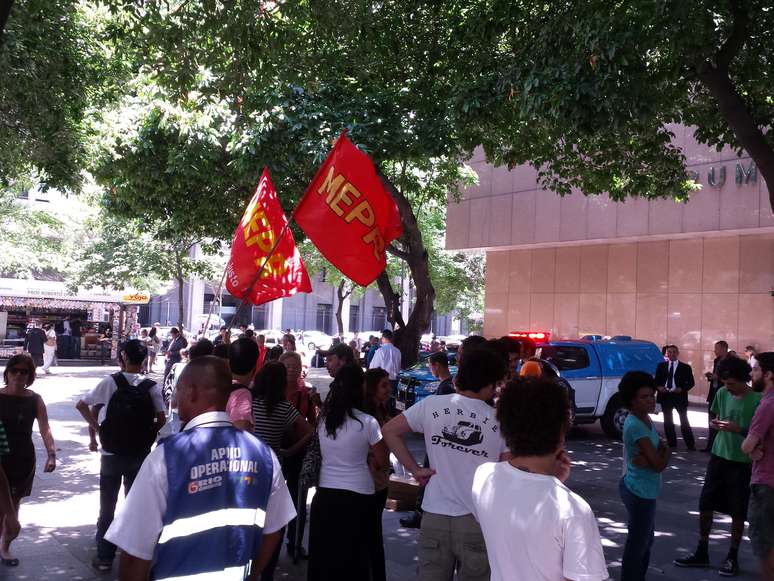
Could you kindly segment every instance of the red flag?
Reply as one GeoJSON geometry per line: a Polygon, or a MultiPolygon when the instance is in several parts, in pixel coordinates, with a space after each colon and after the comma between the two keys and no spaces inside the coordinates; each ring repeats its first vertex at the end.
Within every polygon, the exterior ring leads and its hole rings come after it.
{"type": "Polygon", "coordinates": [[[300,292],[312,292],[309,276],[294,242],[290,228],[285,228],[287,220],[278,201],[277,194],[265,167],[255,193],[234,233],[230,259],[227,267],[226,288],[234,296],[257,305],[300,292]],[[276,243],[275,248],[259,277],[257,275],[276,243]],[[280,234],[282,238],[277,245],[277,238],[280,234]]]}
{"type": "Polygon", "coordinates": [[[342,133],[326,160],[309,186],[294,215],[296,221],[323,255],[345,275],[358,284],[365,286],[373,282],[386,266],[385,248],[393,240],[402,234],[399,212],[394,200],[384,188],[369,157],[350,142],[346,135],[342,133]]]}

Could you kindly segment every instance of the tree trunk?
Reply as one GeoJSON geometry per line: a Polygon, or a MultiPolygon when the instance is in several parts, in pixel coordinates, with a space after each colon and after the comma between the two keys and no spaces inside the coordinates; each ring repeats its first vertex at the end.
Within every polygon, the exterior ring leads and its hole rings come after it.
{"type": "Polygon", "coordinates": [[[416,300],[407,322],[404,322],[400,311],[400,297],[394,291],[386,273],[382,273],[376,281],[384,299],[390,320],[398,326],[394,336],[394,344],[401,352],[403,369],[412,365],[417,361],[421,335],[429,330],[434,306],[435,291],[431,281],[428,254],[425,248],[421,232],[412,208],[407,198],[380,172],[382,182],[391,194],[399,209],[403,231],[401,242],[404,249],[399,256],[407,262],[416,291],[416,300]]]}
{"type": "Polygon", "coordinates": [[[753,159],[768,188],[771,208],[774,212],[774,150],[738,92],[729,75],[729,67],[732,61],[749,40],[749,30],[750,16],[746,4],[737,0],[732,0],[733,28],[727,40],[715,55],[714,61],[708,60],[695,67],[697,76],[717,102],[719,111],[734,132],[739,143],[753,159]]]}
{"type": "Polygon", "coordinates": [[[185,282],[182,265],[183,260],[181,251],[175,249],[175,261],[176,279],[178,286],[178,326],[182,334],[185,313],[184,302],[184,282],[185,282]]]}
{"type": "Polygon", "coordinates": [[[338,333],[340,337],[344,335],[344,329],[342,313],[343,309],[343,303],[346,298],[350,296],[353,290],[346,291],[344,290],[346,286],[346,280],[342,279],[337,288],[337,302],[336,317],[338,333]]]}
{"type": "Polygon", "coordinates": [[[185,312],[184,305],[184,279],[181,275],[176,278],[178,286],[178,299],[179,303],[178,314],[178,326],[182,332],[183,327],[184,323],[184,316],[185,312]]]}
{"type": "Polygon", "coordinates": [[[765,137],[747,109],[741,97],[734,86],[727,73],[716,68],[712,68],[699,72],[699,78],[717,101],[719,111],[734,132],[739,143],[753,159],[761,175],[766,182],[769,193],[770,208],[774,211],[774,149],[770,146],[765,137]]]}

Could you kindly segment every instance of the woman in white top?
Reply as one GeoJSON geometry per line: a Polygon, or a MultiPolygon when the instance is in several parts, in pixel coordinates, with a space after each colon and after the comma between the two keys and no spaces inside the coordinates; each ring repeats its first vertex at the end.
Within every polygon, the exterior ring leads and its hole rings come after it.
{"type": "Polygon", "coordinates": [[[378,421],[373,417],[359,410],[363,406],[364,392],[364,373],[360,367],[348,364],[338,371],[326,400],[317,429],[319,437],[322,460],[319,485],[312,503],[310,518],[308,581],[359,581],[370,578],[373,535],[369,534],[371,527],[372,499],[375,489],[371,470],[381,470],[388,462],[388,451],[381,434],[378,421]],[[369,453],[372,457],[369,468],[369,453]]]}

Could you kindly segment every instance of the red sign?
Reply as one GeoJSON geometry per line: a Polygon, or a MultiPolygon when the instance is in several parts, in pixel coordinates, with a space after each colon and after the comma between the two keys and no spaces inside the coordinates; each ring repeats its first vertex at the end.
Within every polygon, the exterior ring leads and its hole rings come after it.
{"type": "Polygon", "coordinates": [[[390,194],[384,188],[371,160],[342,134],[307,190],[294,215],[296,221],[323,255],[346,276],[358,284],[366,286],[375,280],[386,266],[385,248],[393,240],[403,234],[398,209],[390,194]]]}
{"type": "Polygon", "coordinates": [[[287,221],[278,200],[276,191],[270,179],[268,169],[264,169],[255,194],[251,200],[234,234],[230,259],[227,268],[226,287],[232,295],[257,305],[300,292],[312,292],[309,276],[294,242],[291,229],[286,227],[287,221]]]}

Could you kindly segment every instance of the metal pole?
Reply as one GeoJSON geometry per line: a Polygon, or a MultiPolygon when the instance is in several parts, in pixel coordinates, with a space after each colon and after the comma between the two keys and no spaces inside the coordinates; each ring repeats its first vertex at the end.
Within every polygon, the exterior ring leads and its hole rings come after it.
{"type": "Polygon", "coordinates": [[[206,338],[209,327],[210,320],[213,313],[215,303],[218,301],[221,294],[228,268],[228,263],[227,263],[213,299],[209,311],[204,327],[203,336],[206,338]]]}

